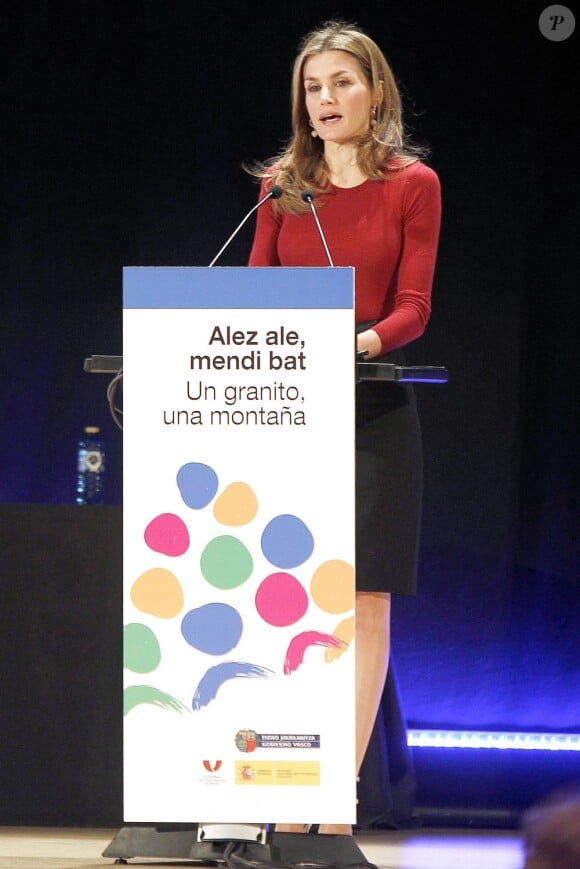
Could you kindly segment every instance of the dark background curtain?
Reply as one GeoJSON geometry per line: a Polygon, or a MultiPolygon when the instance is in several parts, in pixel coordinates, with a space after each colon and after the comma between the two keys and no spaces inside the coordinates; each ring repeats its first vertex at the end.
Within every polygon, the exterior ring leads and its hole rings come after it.
{"type": "MultiPolygon", "coordinates": [[[[407,349],[410,363],[447,365],[449,384],[416,387],[424,437],[426,482],[419,595],[394,602],[393,649],[400,700],[408,726],[580,732],[578,385],[579,259],[578,231],[577,32],[562,42],[548,41],[537,27],[543,4],[517,2],[467,7],[456,2],[260,4],[224,8],[208,2],[131,1],[105,7],[87,3],[15,4],[3,15],[3,189],[1,361],[0,503],[74,509],[75,442],[86,424],[100,425],[107,443],[107,502],[112,509],[122,503],[121,433],[108,412],[105,376],[85,374],[82,361],[91,354],[122,354],[122,266],[206,266],[256,199],[257,188],[240,164],[276,153],[289,135],[289,72],[300,36],[334,14],[359,22],[383,46],[401,84],[408,126],[416,139],[431,145],[431,163],[442,179],[444,216],[431,322],[426,335],[407,349]]],[[[53,571],[45,608],[29,595],[43,570],[19,571],[8,539],[12,520],[3,524],[1,630],[5,647],[2,668],[3,753],[16,782],[22,723],[11,706],[28,703],[26,721],[33,721],[38,704],[26,693],[25,678],[45,667],[48,651],[78,639],[80,660],[102,655],[94,636],[70,633],[66,603],[83,606],[99,589],[53,571]]],[[[251,241],[250,223],[221,258],[220,265],[245,265],[251,241]]],[[[67,673],[68,653],[49,671],[54,682],[83,675],[67,673]]],[[[86,725],[96,746],[109,725],[98,715],[86,725]]],[[[116,624],[100,624],[106,648],[114,650],[116,624]]],[[[73,547],[64,524],[54,547],[73,547]]],[[[25,817],[7,804],[6,824],[25,817]]],[[[30,538],[27,551],[48,552],[30,538]]]]}

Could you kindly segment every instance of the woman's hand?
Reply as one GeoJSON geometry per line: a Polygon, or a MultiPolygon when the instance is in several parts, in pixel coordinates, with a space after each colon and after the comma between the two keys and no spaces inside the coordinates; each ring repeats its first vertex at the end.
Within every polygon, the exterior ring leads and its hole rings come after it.
{"type": "Polygon", "coordinates": [[[373,329],[370,329],[360,333],[357,337],[357,350],[366,352],[365,360],[381,355],[382,349],[380,338],[373,329]]]}

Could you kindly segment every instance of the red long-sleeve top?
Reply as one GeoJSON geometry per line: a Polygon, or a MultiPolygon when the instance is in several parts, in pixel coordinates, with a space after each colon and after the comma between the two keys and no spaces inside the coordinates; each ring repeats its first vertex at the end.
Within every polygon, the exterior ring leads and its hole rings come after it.
{"type": "MultiPolygon", "coordinates": [[[[330,185],[328,192],[314,201],[324,201],[317,212],[334,265],[355,267],[355,318],[357,322],[378,320],[374,328],[380,338],[383,354],[402,346],[422,335],[430,315],[432,287],[441,219],[441,200],[439,179],[434,171],[420,162],[415,162],[394,174],[390,180],[380,181],[368,180],[353,188],[340,188],[330,185]]],[[[249,266],[327,266],[328,260],[312,214],[291,215],[281,212],[276,216],[270,199],[258,210],[255,236],[249,260],[249,266]]],[[[267,182],[262,183],[262,196],[267,191],[267,182]]]]}

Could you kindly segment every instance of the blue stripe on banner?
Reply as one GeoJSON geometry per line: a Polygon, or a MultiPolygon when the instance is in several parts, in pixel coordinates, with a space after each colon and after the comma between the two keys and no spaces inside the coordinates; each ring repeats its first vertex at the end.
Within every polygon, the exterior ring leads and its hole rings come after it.
{"type": "Polygon", "coordinates": [[[354,305],[354,268],[348,267],[288,268],[274,267],[124,267],[123,272],[123,308],[156,309],[188,308],[199,309],[352,309],[354,305]]]}

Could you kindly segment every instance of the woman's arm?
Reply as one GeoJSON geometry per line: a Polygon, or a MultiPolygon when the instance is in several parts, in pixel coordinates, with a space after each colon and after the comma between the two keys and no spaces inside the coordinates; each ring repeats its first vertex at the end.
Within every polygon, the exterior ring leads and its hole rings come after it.
{"type": "Polygon", "coordinates": [[[402,207],[402,248],[394,283],[390,291],[394,298],[392,309],[388,315],[371,329],[379,341],[364,331],[359,337],[359,349],[369,349],[369,357],[401,347],[423,334],[431,312],[431,293],[435,268],[441,219],[441,195],[439,179],[435,172],[425,165],[418,163],[409,167],[402,207]]]}

